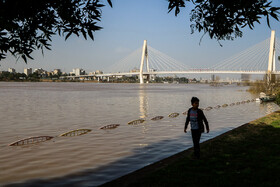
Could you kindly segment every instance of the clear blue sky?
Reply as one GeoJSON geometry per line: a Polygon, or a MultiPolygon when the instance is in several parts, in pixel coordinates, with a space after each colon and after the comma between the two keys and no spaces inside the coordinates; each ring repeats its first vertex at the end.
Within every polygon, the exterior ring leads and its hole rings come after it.
{"type": "MultiPolygon", "coordinates": [[[[65,42],[63,37],[53,36],[52,51],[45,50],[44,58],[39,50],[33,54],[34,60],[30,60],[27,65],[21,61],[15,62],[14,57],[8,57],[6,61],[1,62],[0,70],[6,70],[10,67],[16,68],[17,72],[23,72],[23,68],[31,67],[34,68],[42,68],[49,71],[58,68],[66,72],[70,72],[74,68],[83,68],[88,72],[98,70],[102,70],[118,61],[132,52],[136,49],[142,46],[144,38],[149,42],[147,44],[160,51],[181,62],[193,67],[208,67],[213,65],[270,37],[271,30],[268,27],[264,18],[261,24],[256,24],[253,31],[245,27],[242,38],[238,38],[233,41],[221,41],[223,47],[220,47],[217,41],[210,39],[206,34],[199,46],[199,43],[202,33],[191,34],[189,16],[190,8],[184,8],[176,18],[174,12],[168,13],[168,2],[164,0],[113,0],[113,9],[108,6],[103,8],[102,21],[98,24],[104,28],[95,33],[95,41],[85,40],[81,37],[72,36],[65,42]]],[[[276,30],[276,36],[280,38],[280,22],[271,21],[271,29],[276,30]]],[[[280,6],[279,0],[274,0],[274,6],[280,6]]]]}

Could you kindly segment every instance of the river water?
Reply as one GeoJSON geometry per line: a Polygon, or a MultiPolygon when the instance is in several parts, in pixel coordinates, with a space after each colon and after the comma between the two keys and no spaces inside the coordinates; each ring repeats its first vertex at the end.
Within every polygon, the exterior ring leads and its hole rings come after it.
{"type": "MultiPolygon", "coordinates": [[[[39,184],[48,186],[65,185],[96,186],[186,149],[192,146],[191,134],[183,132],[185,117],[182,113],[190,107],[190,100],[192,96],[197,96],[200,100],[200,107],[204,108],[211,106],[226,104],[256,98],[257,96],[245,91],[248,87],[232,85],[214,87],[204,84],[108,84],[86,83],[14,83],[0,82],[0,129],[1,133],[0,140],[0,185],[17,184],[26,186],[39,184]],[[55,136],[52,140],[40,143],[21,146],[7,146],[12,142],[25,138],[42,135],[55,136]],[[81,128],[92,129],[89,133],[80,136],[66,137],[58,137],[62,133],[81,128]],[[145,117],[146,122],[136,125],[127,125],[128,121],[145,117]],[[110,130],[100,130],[101,125],[120,124],[118,128],[110,130]],[[181,113],[177,118],[169,118],[168,114],[174,112],[181,113]],[[163,120],[155,121],[149,120],[158,115],[164,116],[163,120]]],[[[219,108],[204,112],[210,124],[210,134],[202,134],[202,141],[212,138],[224,132],[280,109],[273,103],[262,104],[254,102],[219,108]]]]}

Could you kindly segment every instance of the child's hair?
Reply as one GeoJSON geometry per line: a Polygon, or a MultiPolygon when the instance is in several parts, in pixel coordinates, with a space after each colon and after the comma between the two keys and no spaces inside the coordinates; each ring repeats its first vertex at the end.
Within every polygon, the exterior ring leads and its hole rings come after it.
{"type": "Polygon", "coordinates": [[[196,97],[192,97],[191,102],[192,105],[194,102],[199,102],[199,99],[196,97]]]}

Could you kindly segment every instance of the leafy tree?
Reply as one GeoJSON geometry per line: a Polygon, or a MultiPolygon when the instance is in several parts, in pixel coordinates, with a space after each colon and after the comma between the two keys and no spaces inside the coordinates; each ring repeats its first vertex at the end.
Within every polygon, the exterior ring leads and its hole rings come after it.
{"type": "Polygon", "coordinates": [[[0,75],[0,80],[20,80],[26,77],[27,76],[23,73],[14,73],[6,72],[2,72],[0,75]]]}
{"type": "MultiPolygon", "coordinates": [[[[26,63],[28,58],[33,59],[31,53],[36,49],[41,49],[43,54],[43,48],[50,50],[50,44],[52,36],[56,34],[64,36],[66,41],[73,33],[77,36],[83,35],[86,40],[88,36],[94,41],[93,31],[94,32],[102,28],[96,24],[101,18],[101,9],[104,5],[98,0],[0,0],[0,60],[5,58],[8,52],[17,57],[21,57],[26,63]]],[[[112,5],[111,0],[107,0],[111,7],[112,5]]]]}
{"type": "Polygon", "coordinates": [[[158,83],[162,83],[163,82],[163,78],[162,77],[156,76],[155,78],[155,82],[158,83]]]}
{"type": "Polygon", "coordinates": [[[33,73],[28,75],[28,78],[31,79],[39,79],[40,78],[38,73],[37,72],[33,72],[33,73]]]}
{"type": "Polygon", "coordinates": [[[271,5],[272,1],[266,0],[200,0],[169,0],[169,12],[175,9],[175,15],[177,16],[180,12],[180,8],[185,7],[187,2],[191,2],[194,4],[195,8],[191,10],[190,19],[193,23],[191,27],[193,33],[196,29],[200,32],[208,33],[210,37],[219,40],[232,40],[237,37],[242,37],[242,33],[241,29],[247,26],[253,30],[255,22],[260,23],[260,19],[264,16],[266,17],[268,26],[270,27],[269,17],[270,16],[278,21],[279,11],[280,7],[272,7],[271,5]]]}
{"type": "Polygon", "coordinates": [[[25,78],[26,78],[26,74],[22,73],[16,73],[15,76],[16,79],[19,80],[25,78]]]}
{"type": "MultiPolygon", "coordinates": [[[[81,34],[85,39],[89,38],[94,40],[93,32],[100,30],[102,27],[97,25],[101,18],[101,8],[105,5],[98,0],[8,0],[0,0],[0,60],[5,59],[7,54],[10,53],[16,57],[21,58],[27,63],[27,58],[33,59],[31,54],[34,50],[38,49],[42,50],[46,49],[50,50],[50,44],[52,40],[52,36],[56,34],[65,37],[65,41],[73,34],[79,37],[81,34]]],[[[247,26],[253,30],[255,22],[260,23],[261,17],[265,16],[269,27],[269,17],[278,20],[279,11],[280,7],[271,7],[272,0],[179,0],[168,0],[169,5],[168,8],[169,12],[174,10],[176,17],[180,12],[181,8],[186,6],[186,3],[193,3],[194,7],[190,13],[190,19],[193,23],[191,27],[192,32],[197,31],[202,32],[217,40],[232,40],[237,37],[242,37],[242,28],[247,26]]],[[[108,4],[112,7],[111,0],[107,0],[108,4]]]]}
{"type": "Polygon", "coordinates": [[[0,75],[0,80],[7,80],[10,74],[10,72],[2,72],[0,75]]]}
{"type": "Polygon", "coordinates": [[[13,73],[9,73],[8,78],[10,80],[14,80],[15,78],[15,77],[13,73]]]}
{"type": "Polygon", "coordinates": [[[179,80],[180,83],[188,83],[188,79],[185,77],[181,77],[179,80]]]}

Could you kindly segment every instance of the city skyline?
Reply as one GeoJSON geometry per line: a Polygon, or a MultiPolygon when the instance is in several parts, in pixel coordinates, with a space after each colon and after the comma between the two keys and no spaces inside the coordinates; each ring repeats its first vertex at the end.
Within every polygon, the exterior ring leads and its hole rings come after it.
{"type": "MultiPolygon", "coordinates": [[[[176,18],[173,12],[167,14],[167,9],[168,3],[162,0],[152,1],[145,0],[141,1],[136,1],[122,0],[120,1],[113,1],[113,8],[107,6],[102,9],[103,13],[100,25],[103,29],[95,33],[95,41],[85,40],[81,37],[71,36],[66,42],[63,37],[54,36],[52,44],[51,51],[44,50],[45,55],[43,57],[41,51],[37,51],[33,54],[34,60],[29,60],[26,65],[21,59],[17,62],[14,57],[8,55],[7,59],[0,62],[0,72],[9,68],[14,68],[19,72],[23,72],[23,68],[42,68],[47,70],[60,69],[64,72],[69,72],[74,68],[80,68],[84,69],[88,72],[98,70],[103,70],[107,67],[112,65],[119,60],[128,55],[136,49],[142,46],[143,40],[147,40],[149,45],[161,51],[180,62],[193,67],[208,67],[217,64],[221,61],[258,43],[270,37],[270,29],[276,30],[276,35],[279,39],[280,33],[280,23],[271,19],[271,29],[266,25],[266,19],[262,19],[261,24],[256,24],[254,30],[245,27],[242,38],[237,38],[233,41],[221,41],[222,48],[216,40],[211,40],[206,34],[199,45],[203,33],[196,32],[190,35],[191,29],[190,30],[189,14],[190,8],[182,9],[180,14],[176,18]]],[[[274,6],[280,6],[280,2],[274,2],[274,6]]]]}

